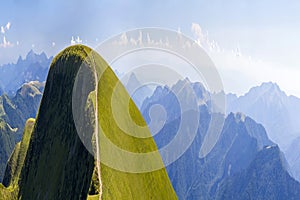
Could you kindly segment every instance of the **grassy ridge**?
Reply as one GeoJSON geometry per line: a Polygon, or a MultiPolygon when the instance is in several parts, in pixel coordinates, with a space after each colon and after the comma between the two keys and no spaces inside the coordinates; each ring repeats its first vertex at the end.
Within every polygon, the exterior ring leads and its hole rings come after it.
{"type": "Polygon", "coordinates": [[[19,199],[85,199],[90,185],[94,164],[94,159],[85,148],[81,142],[77,133],[72,114],[72,92],[75,79],[79,68],[91,49],[81,46],[75,46],[66,49],[55,58],[51,65],[34,130],[33,131],[24,165],[19,183],[20,186],[19,199]]]}
{"type": "MultiPolygon", "coordinates": [[[[103,59],[89,48],[81,45],[77,45],[68,48],[55,57],[51,65],[44,93],[35,126],[30,141],[26,157],[19,181],[19,199],[85,199],[90,187],[94,166],[94,158],[85,148],[79,138],[72,113],[72,97],[73,87],[79,68],[82,64],[90,71],[93,63],[96,64],[97,72],[103,74],[99,86],[98,94],[99,114],[98,112],[100,126],[106,130],[106,135],[114,143],[127,150],[134,152],[148,152],[157,150],[155,143],[149,131],[146,127],[142,134],[150,137],[146,139],[139,139],[135,137],[124,134],[113,121],[112,116],[112,111],[105,108],[110,108],[110,100],[112,96],[114,88],[118,80],[114,73],[103,59]],[[93,61],[87,56],[92,52],[93,56],[93,61]]],[[[122,172],[101,164],[101,178],[103,185],[103,199],[177,199],[176,195],[169,180],[168,176],[164,168],[153,172],[141,173],[130,173],[122,172]]],[[[124,116],[125,126],[128,118],[122,110],[129,108],[126,100],[130,97],[123,86],[119,86],[116,93],[118,97],[121,111],[119,114],[124,116]]],[[[130,114],[134,121],[141,125],[146,125],[142,117],[134,103],[130,99],[129,104],[130,114]]],[[[86,133],[85,137],[92,142],[92,134],[93,128],[91,122],[87,122],[83,127],[79,127],[79,130],[84,129],[86,133]]],[[[88,96],[93,92],[92,87],[86,91],[82,91],[82,95],[79,101],[88,104],[88,96]]],[[[145,165],[154,163],[137,163],[130,163],[134,166],[145,165]]],[[[95,195],[88,197],[93,199],[97,198],[97,190],[94,190],[95,195]]],[[[90,76],[83,81],[93,82],[90,76]]],[[[162,162],[161,158],[158,157],[153,161],[162,162]]],[[[138,135],[138,129],[131,129],[138,135]]],[[[94,183],[97,183],[97,176],[94,176],[94,183]]],[[[86,105],[77,109],[87,109],[86,105]]],[[[81,87],[76,89],[81,92],[81,87]]],[[[106,151],[101,149],[101,153],[106,151]]]]}

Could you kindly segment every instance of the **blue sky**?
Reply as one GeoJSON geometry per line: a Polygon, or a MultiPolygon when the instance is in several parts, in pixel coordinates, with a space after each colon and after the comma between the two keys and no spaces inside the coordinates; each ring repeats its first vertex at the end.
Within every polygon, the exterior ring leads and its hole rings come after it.
{"type": "Polygon", "coordinates": [[[11,62],[15,62],[19,55],[25,56],[29,50],[33,49],[37,52],[45,51],[49,55],[54,55],[70,44],[71,38],[79,36],[83,43],[93,46],[111,36],[130,29],[144,27],[162,27],[176,30],[180,28],[181,32],[194,38],[198,36],[191,29],[192,23],[200,25],[202,31],[210,41],[216,41],[224,53],[214,52],[209,53],[218,67],[227,92],[234,92],[240,94],[248,90],[252,86],[268,80],[276,82],[289,94],[294,94],[300,96],[300,91],[297,87],[299,82],[297,77],[300,67],[298,59],[300,51],[300,1],[292,1],[256,0],[251,1],[241,0],[222,0],[160,1],[156,0],[150,1],[143,1],[139,0],[131,1],[88,0],[84,1],[80,0],[11,0],[1,2],[0,25],[4,28],[0,35],[0,64],[11,62]],[[242,54],[238,59],[231,55],[230,52],[242,54]],[[240,73],[240,78],[231,77],[233,72],[240,73]]]}

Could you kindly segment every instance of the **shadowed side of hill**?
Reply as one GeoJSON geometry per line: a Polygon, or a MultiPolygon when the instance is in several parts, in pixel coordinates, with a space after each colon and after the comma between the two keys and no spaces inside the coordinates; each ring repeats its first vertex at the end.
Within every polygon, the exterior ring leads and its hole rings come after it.
{"type": "Polygon", "coordinates": [[[24,128],[24,132],[23,134],[22,141],[16,144],[14,150],[9,159],[6,167],[4,176],[2,184],[7,187],[11,186],[13,188],[18,188],[18,182],[24,161],[27,153],[28,147],[35,122],[35,119],[31,118],[27,120],[27,121],[24,128]]]}
{"type": "MultiPolygon", "coordinates": [[[[113,93],[117,96],[116,104],[122,107],[121,111],[129,108],[130,114],[134,121],[142,125],[146,125],[145,121],[137,108],[122,85],[115,91],[114,87],[119,81],[112,70],[100,56],[89,48],[82,45],[75,45],[66,49],[55,57],[51,65],[39,111],[29,144],[19,181],[19,199],[48,199],[52,200],[61,199],[86,199],[93,178],[93,184],[97,183],[93,189],[93,194],[90,198],[98,199],[99,183],[98,175],[94,176],[95,160],[85,147],[77,133],[83,133],[85,145],[95,150],[93,133],[95,128],[94,109],[95,96],[91,98],[96,89],[92,71],[93,67],[97,68],[97,72],[102,74],[98,90],[99,95],[97,99],[99,106],[97,115],[99,124],[105,131],[105,135],[117,146],[136,153],[143,153],[158,150],[149,130],[145,128],[148,138],[140,139],[123,133],[113,121],[110,99],[113,93]],[[83,113],[79,117],[73,114],[74,102],[79,102],[78,110],[83,113]],[[73,94],[74,90],[78,92],[78,99],[74,98],[73,94]],[[82,122],[81,126],[75,125],[76,120],[82,122]],[[80,70],[82,66],[86,71],[82,75],[80,70]],[[78,84],[77,74],[82,82],[78,84]],[[125,103],[128,98],[130,99],[129,105],[125,103]],[[92,53],[92,57],[88,56],[92,53]]],[[[132,173],[119,171],[101,163],[100,167],[102,188],[102,199],[178,199],[164,168],[154,171],[142,173],[132,173]]],[[[113,157],[119,155],[111,154],[101,146],[101,157],[113,157]]],[[[156,163],[135,161],[129,166],[142,166],[156,163]]],[[[119,112],[119,117],[124,120],[124,124],[127,125],[128,116],[123,112],[119,112]]],[[[162,159],[158,156],[154,160],[161,164],[162,159]]],[[[127,127],[134,132],[138,131],[127,127]]],[[[126,158],[120,161],[126,162],[126,158]]]]}
{"type": "Polygon", "coordinates": [[[0,199],[7,200],[11,200],[18,199],[17,197],[19,189],[18,183],[20,176],[21,171],[23,166],[29,143],[32,131],[34,126],[35,120],[31,118],[29,119],[28,119],[25,125],[24,130],[22,141],[16,144],[14,149],[10,157],[6,166],[5,172],[2,184],[0,184],[0,199]]]}
{"type": "Polygon", "coordinates": [[[38,115],[31,139],[19,182],[20,189],[19,194],[20,199],[76,199],[85,199],[90,185],[94,164],[93,156],[88,152],[82,143],[77,133],[72,114],[72,91],[75,79],[79,68],[86,57],[91,50],[82,46],[74,46],[66,49],[55,58],[51,65],[46,84],[38,115]]]}

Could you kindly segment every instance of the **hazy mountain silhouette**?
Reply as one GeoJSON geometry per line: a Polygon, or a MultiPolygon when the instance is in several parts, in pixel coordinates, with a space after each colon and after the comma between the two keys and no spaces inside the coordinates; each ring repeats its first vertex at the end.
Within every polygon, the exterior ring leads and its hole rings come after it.
{"type": "Polygon", "coordinates": [[[51,61],[52,61],[53,57],[48,58],[44,52],[40,54],[35,53],[31,50],[24,59],[20,56],[18,59],[17,63],[8,64],[0,66],[0,87],[3,91],[11,96],[15,94],[15,93],[23,84],[31,81],[35,81],[44,82],[46,79],[51,61]]]}
{"type": "MultiPolygon", "coordinates": [[[[227,194],[228,190],[223,189],[230,186],[230,180],[238,175],[242,177],[246,176],[252,170],[256,170],[268,174],[265,181],[261,183],[261,187],[271,192],[276,196],[281,197],[287,196],[293,198],[300,197],[297,192],[300,188],[298,183],[291,177],[287,171],[288,167],[286,162],[279,162],[275,163],[270,161],[268,167],[262,167],[251,164],[257,162],[262,162],[269,159],[267,154],[263,156],[259,153],[265,148],[273,147],[275,144],[269,139],[263,126],[241,113],[231,113],[227,116],[219,139],[214,147],[206,157],[202,158],[199,155],[211,118],[213,114],[210,110],[210,106],[209,94],[200,83],[190,83],[187,79],[176,84],[171,88],[181,88],[185,90],[184,84],[190,84],[194,90],[198,98],[200,114],[198,132],[192,144],[180,158],[167,167],[168,174],[179,199],[214,199],[229,195],[234,199],[239,198],[238,193],[227,194]],[[279,174],[284,174],[283,178],[277,180],[275,188],[268,185],[268,181],[273,181],[277,178],[272,175],[273,170],[277,170],[279,174]],[[278,190],[278,187],[284,187],[290,185],[289,189],[278,190]]],[[[160,132],[155,135],[154,137],[158,147],[162,147],[169,143],[175,136],[180,125],[181,120],[180,105],[176,99],[176,95],[167,87],[158,87],[153,94],[153,95],[145,100],[142,107],[142,112],[148,124],[152,121],[149,116],[149,111],[153,105],[162,105],[166,111],[166,122],[160,132]]],[[[246,199],[264,198],[265,196],[261,194],[254,188],[250,189],[246,187],[238,191],[244,194],[249,194],[246,199]]],[[[231,187],[238,187],[242,184],[256,184],[251,180],[241,178],[231,187]]],[[[276,153],[272,158],[286,161],[280,153],[276,153]]],[[[191,103],[187,97],[184,103],[191,103]]],[[[190,123],[194,123],[193,119],[190,119],[190,123]]],[[[184,94],[188,97],[190,94],[184,94]]],[[[186,133],[190,131],[187,128],[186,133]]],[[[161,126],[158,122],[156,125],[161,126]]]]}
{"type": "Polygon", "coordinates": [[[287,96],[279,87],[276,83],[268,82],[270,83],[264,83],[259,86],[251,88],[245,95],[238,97],[232,94],[227,95],[227,112],[242,112],[254,119],[265,127],[269,138],[279,145],[285,154],[288,161],[291,167],[292,172],[299,181],[300,179],[300,174],[299,172],[300,166],[294,158],[296,157],[300,157],[300,148],[297,148],[297,145],[291,143],[298,137],[300,137],[300,120],[299,116],[300,110],[300,99],[294,96],[287,96]],[[287,150],[292,149],[294,150],[287,150]]]}

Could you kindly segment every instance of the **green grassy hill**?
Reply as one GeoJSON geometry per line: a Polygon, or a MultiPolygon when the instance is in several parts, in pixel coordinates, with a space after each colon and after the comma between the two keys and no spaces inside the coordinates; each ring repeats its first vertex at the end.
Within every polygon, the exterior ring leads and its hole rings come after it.
{"type": "MultiPolygon", "coordinates": [[[[34,127],[32,120],[27,122],[27,126],[22,142],[17,145],[10,159],[5,177],[5,185],[9,187],[0,186],[0,194],[3,199],[68,199],[86,199],[89,191],[89,199],[98,199],[99,183],[97,174],[93,173],[95,168],[95,160],[82,143],[77,133],[72,112],[72,95],[75,78],[80,66],[84,63],[87,69],[91,69],[92,63],[96,64],[98,73],[103,73],[98,88],[98,113],[99,123],[105,134],[112,142],[127,150],[138,153],[158,150],[147,127],[140,134],[147,135],[148,139],[139,139],[125,134],[113,120],[110,99],[113,93],[117,95],[119,114],[126,127],[128,118],[123,111],[128,108],[127,99],[129,99],[129,112],[134,121],[141,125],[146,125],[142,116],[122,85],[113,92],[114,85],[119,81],[111,69],[100,56],[87,47],[80,45],[76,45],[66,49],[55,58],[51,65],[38,115],[34,127]],[[93,53],[93,61],[88,57],[89,53],[93,53]],[[27,152],[23,151],[28,147],[27,152]]],[[[167,174],[164,168],[152,172],[136,173],[122,172],[102,164],[100,170],[103,193],[101,199],[177,199],[167,174]]],[[[154,165],[162,165],[162,159],[157,156],[147,163],[143,160],[138,160],[134,163],[130,163],[128,167],[154,165]]],[[[92,143],[93,121],[91,117],[89,123],[78,129],[84,128],[87,132],[85,138],[92,143]]],[[[102,158],[111,157],[114,162],[114,156],[121,156],[114,154],[108,155],[105,146],[100,149],[102,158]]],[[[89,94],[85,94],[81,100],[87,105],[84,109],[93,107],[88,98],[89,94]]],[[[131,127],[133,132],[136,136],[139,130],[131,127]]],[[[94,92],[91,87],[89,93],[94,92]]]]}
{"type": "Polygon", "coordinates": [[[80,139],[77,133],[73,118],[72,109],[72,92],[76,74],[78,70],[88,53],[83,47],[77,47],[73,46],[65,50],[56,57],[51,64],[44,92],[36,121],[35,127],[33,131],[24,165],[19,183],[20,186],[19,199],[85,199],[90,185],[94,164],[94,158],[85,148],[80,139]]]}

